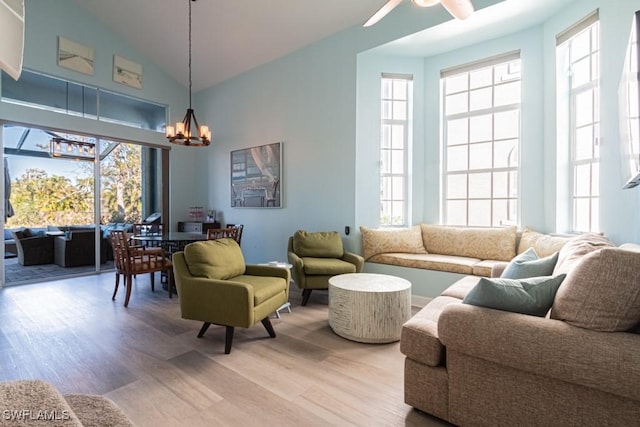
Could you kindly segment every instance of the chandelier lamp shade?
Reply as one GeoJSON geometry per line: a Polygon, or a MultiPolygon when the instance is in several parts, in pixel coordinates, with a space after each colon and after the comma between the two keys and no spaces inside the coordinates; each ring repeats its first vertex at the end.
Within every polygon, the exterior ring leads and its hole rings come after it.
{"type": "Polygon", "coordinates": [[[175,127],[168,125],[166,127],[166,137],[170,142],[178,145],[195,146],[209,146],[211,142],[211,131],[207,125],[199,125],[194,111],[192,107],[192,72],[191,68],[192,56],[191,42],[192,24],[191,2],[197,0],[187,0],[189,5],[188,10],[188,33],[189,37],[188,50],[189,90],[189,107],[182,121],[176,123],[175,127]]]}

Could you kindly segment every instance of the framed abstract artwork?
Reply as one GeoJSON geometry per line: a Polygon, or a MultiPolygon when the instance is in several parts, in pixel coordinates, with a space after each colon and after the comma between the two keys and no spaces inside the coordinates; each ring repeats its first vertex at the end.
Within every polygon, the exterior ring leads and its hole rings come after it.
{"type": "Polygon", "coordinates": [[[230,167],[231,174],[230,179],[231,184],[230,191],[232,207],[272,208],[281,208],[283,204],[282,195],[282,142],[269,144],[238,150],[231,152],[230,167]]]}
{"type": "Polygon", "coordinates": [[[114,54],[113,65],[113,79],[115,82],[139,89],[142,89],[142,65],[114,54]]]}
{"type": "Polygon", "coordinates": [[[94,68],[95,52],[93,48],[73,41],[59,35],[58,40],[58,65],[75,71],[90,75],[94,75],[94,68]]]}

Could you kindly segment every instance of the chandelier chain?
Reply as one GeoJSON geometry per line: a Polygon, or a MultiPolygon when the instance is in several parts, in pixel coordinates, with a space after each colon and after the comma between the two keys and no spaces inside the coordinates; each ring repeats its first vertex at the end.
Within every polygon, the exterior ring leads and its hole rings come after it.
{"type": "Polygon", "coordinates": [[[191,2],[196,0],[188,0],[189,4],[188,35],[188,58],[189,80],[189,108],[192,109],[192,73],[191,69],[192,65],[191,66],[192,48],[192,40],[191,36],[192,30],[192,17],[191,6],[191,2]]]}

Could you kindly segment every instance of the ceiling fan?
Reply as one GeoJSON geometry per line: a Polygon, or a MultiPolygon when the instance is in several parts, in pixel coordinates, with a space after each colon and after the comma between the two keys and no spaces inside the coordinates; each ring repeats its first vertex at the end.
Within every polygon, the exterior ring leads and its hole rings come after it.
{"type": "MultiPolygon", "coordinates": [[[[457,19],[465,19],[471,15],[474,11],[474,7],[470,0],[411,0],[416,6],[423,7],[429,7],[441,3],[447,11],[457,19]]],[[[385,4],[364,23],[362,27],[368,27],[373,25],[383,18],[402,2],[404,0],[388,0],[385,4]]]]}

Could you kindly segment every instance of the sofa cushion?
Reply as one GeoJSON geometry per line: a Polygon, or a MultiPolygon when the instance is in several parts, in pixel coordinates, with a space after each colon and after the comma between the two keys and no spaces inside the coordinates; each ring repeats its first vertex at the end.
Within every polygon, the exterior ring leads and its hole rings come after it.
{"type": "Polygon", "coordinates": [[[414,226],[409,228],[391,229],[374,229],[362,226],[360,228],[362,236],[363,248],[363,255],[366,260],[377,254],[386,253],[428,253],[424,248],[420,226],[414,226]]]}
{"type": "Polygon", "coordinates": [[[432,300],[402,326],[400,345],[400,351],[409,358],[429,366],[439,366],[444,363],[445,355],[445,349],[438,337],[438,320],[443,309],[450,304],[461,304],[461,299],[448,296],[438,296],[432,300]]]}
{"type": "Polygon", "coordinates": [[[337,231],[318,232],[309,232],[302,230],[297,230],[293,237],[293,248],[295,253],[300,257],[331,258],[343,258],[344,252],[341,236],[337,231]]]}
{"type": "Polygon", "coordinates": [[[463,299],[463,303],[478,306],[494,309],[543,317],[548,312],[552,305],[557,291],[566,275],[562,274],[557,276],[550,276],[520,279],[521,280],[498,278],[481,278],[477,284],[463,299]]]}
{"type": "Polygon", "coordinates": [[[560,251],[556,265],[553,272],[553,275],[564,273],[568,273],[581,258],[587,254],[596,250],[606,247],[614,247],[613,243],[603,236],[595,233],[586,233],[581,235],[574,237],[567,241],[560,251]]]}
{"type": "Polygon", "coordinates": [[[191,274],[196,277],[203,277],[212,279],[225,280],[241,275],[245,272],[245,265],[242,252],[238,244],[233,239],[227,238],[222,239],[194,242],[187,245],[184,250],[185,260],[191,274]]]}
{"type": "Polygon", "coordinates": [[[323,258],[305,257],[302,258],[305,274],[310,275],[333,275],[349,273],[356,273],[356,266],[349,262],[334,258],[323,258]]]}
{"type": "Polygon", "coordinates": [[[568,274],[567,278],[558,291],[551,313],[551,317],[583,328],[606,332],[627,331],[633,329],[640,321],[640,274],[640,253],[617,248],[604,248],[585,255],[568,274]]]}
{"type": "Polygon", "coordinates": [[[517,230],[516,226],[500,228],[476,228],[443,226],[426,224],[421,224],[423,243],[427,253],[462,256],[483,259],[510,261],[515,255],[517,230]]]}
{"type": "Polygon", "coordinates": [[[493,271],[500,266],[506,265],[507,263],[506,261],[490,260],[481,260],[472,266],[472,274],[476,276],[491,277],[493,271]]]}
{"type": "Polygon", "coordinates": [[[533,248],[539,257],[543,258],[561,250],[562,248],[573,236],[557,236],[544,234],[534,231],[531,228],[527,227],[522,232],[518,248],[518,254],[525,252],[528,248],[533,248]]]}
{"type": "Polygon", "coordinates": [[[479,282],[480,278],[476,276],[466,276],[451,285],[440,294],[442,296],[448,296],[456,298],[463,300],[470,290],[474,288],[478,282],[479,282]]]}
{"type": "Polygon", "coordinates": [[[536,252],[533,248],[529,248],[524,252],[518,255],[509,263],[500,277],[510,279],[519,279],[533,277],[548,276],[552,275],[555,266],[558,258],[558,252],[543,258],[539,258],[536,252]]]}
{"type": "Polygon", "coordinates": [[[430,254],[432,253],[424,254],[389,253],[376,255],[369,259],[369,262],[396,265],[415,268],[435,270],[464,274],[473,274],[473,267],[482,260],[481,259],[465,257],[448,255],[430,254]]]}

